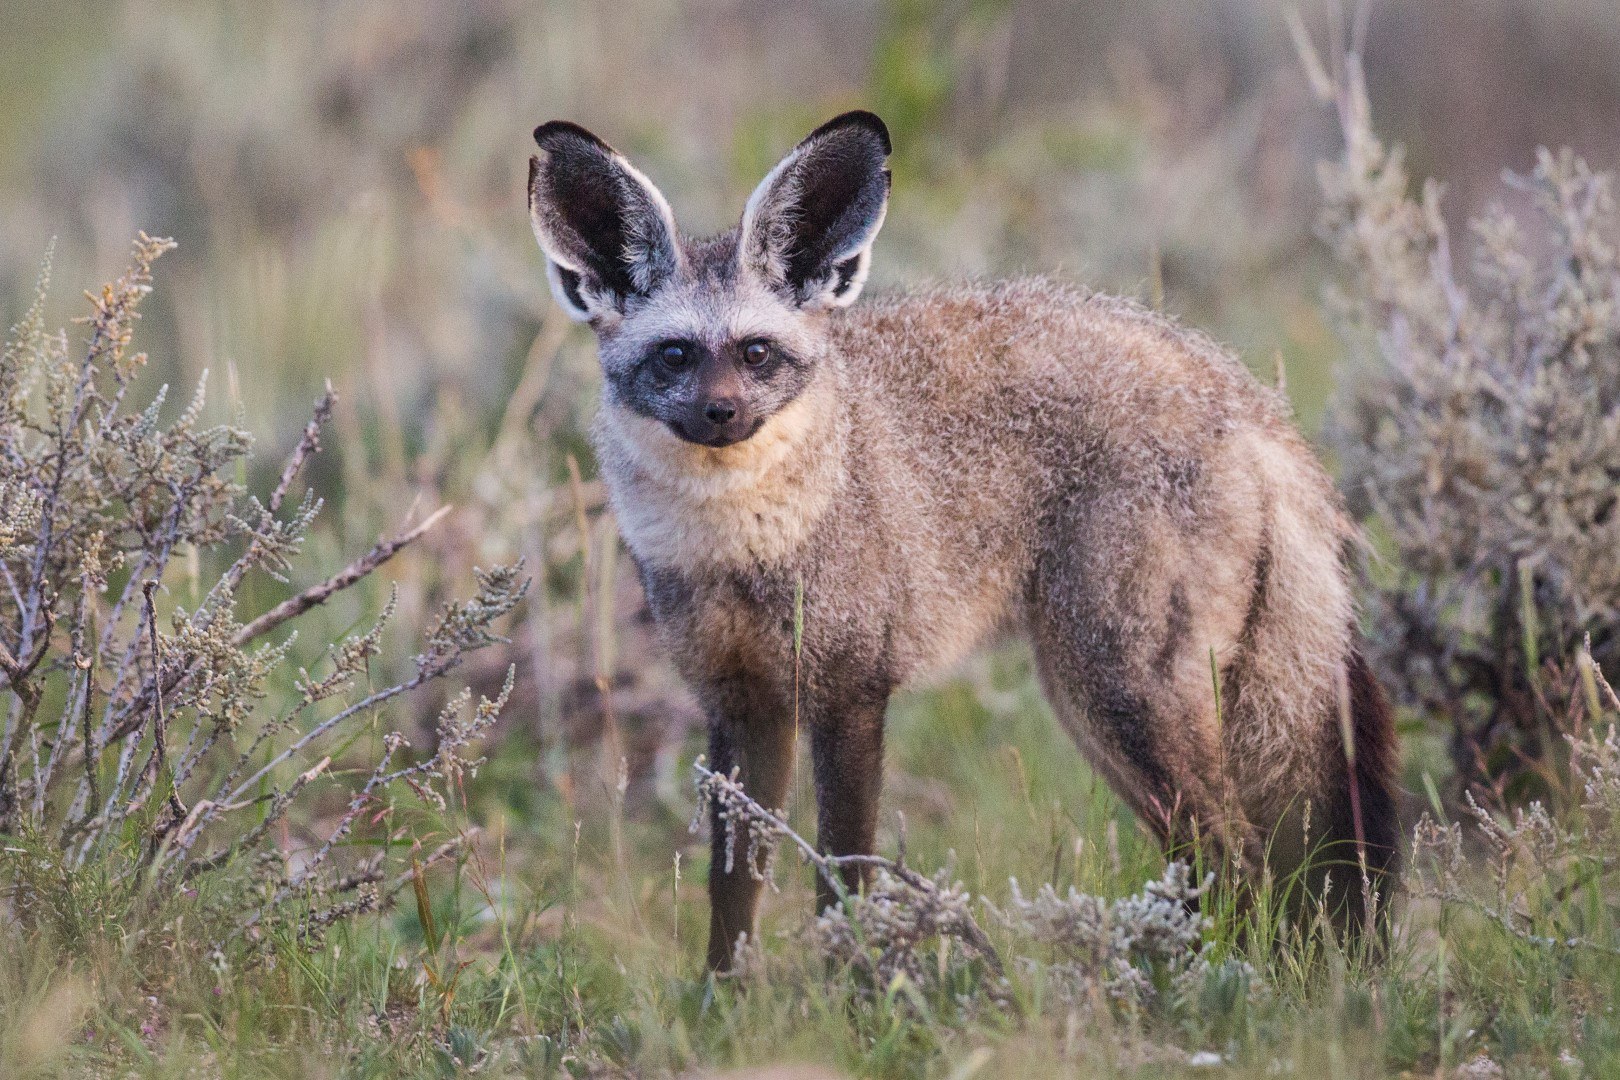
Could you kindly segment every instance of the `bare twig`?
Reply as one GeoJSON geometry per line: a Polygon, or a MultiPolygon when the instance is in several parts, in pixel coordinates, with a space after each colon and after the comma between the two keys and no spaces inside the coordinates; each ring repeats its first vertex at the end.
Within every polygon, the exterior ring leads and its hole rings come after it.
{"type": "Polygon", "coordinates": [[[293,481],[310,455],[319,450],[319,433],[330,417],[337,398],[329,380],[325,383],[325,391],[314,407],[311,418],[307,423],[299,443],[289,458],[271,495],[267,507],[271,515],[278,512],[293,481]]]}
{"type": "MultiPolygon", "coordinates": [[[[152,785],[158,783],[166,763],[167,750],[166,746],[167,724],[162,688],[162,670],[155,607],[153,597],[158,585],[157,581],[147,581],[143,587],[145,612],[149,635],[154,691],[153,751],[147,767],[152,785]]],[[[177,790],[171,781],[168,797],[169,808],[174,816],[173,821],[177,823],[186,817],[187,811],[179,799],[177,790]]]]}
{"type": "Polygon", "coordinates": [[[3,643],[0,643],[0,669],[12,680],[20,678],[21,674],[20,665],[3,643]]]}
{"type": "MultiPolygon", "coordinates": [[[[883,869],[923,895],[934,896],[940,891],[934,881],[897,861],[873,854],[832,855],[821,851],[790,826],[779,814],[767,809],[747,794],[736,777],[719,773],[709,768],[701,755],[694,764],[702,793],[719,804],[723,816],[735,815],[762,826],[772,835],[789,840],[814,867],[845,906],[850,899],[840,871],[846,867],[861,866],[883,869]]],[[[998,952],[972,917],[963,911],[961,921],[955,928],[962,941],[982,958],[987,968],[999,979],[1005,977],[1005,970],[998,952]]],[[[745,855],[751,864],[755,861],[754,852],[745,855]]]]}
{"type": "Polygon", "coordinates": [[[416,526],[387,541],[380,541],[369,552],[329,579],[283,602],[239,629],[233,637],[234,643],[240,645],[253,640],[279,625],[323,603],[336,593],[357,583],[389,560],[402,549],[421,537],[447,515],[452,508],[446,504],[416,526]]]}

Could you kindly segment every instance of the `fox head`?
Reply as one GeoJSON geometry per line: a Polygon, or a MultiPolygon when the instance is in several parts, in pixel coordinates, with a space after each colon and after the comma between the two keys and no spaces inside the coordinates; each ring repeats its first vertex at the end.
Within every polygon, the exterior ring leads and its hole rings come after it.
{"type": "Polygon", "coordinates": [[[554,120],[533,133],[540,152],[530,160],[529,207],[555,298],[572,317],[590,324],[597,336],[609,408],[623,409],[653,422],[687,443],[723,448],[748,440],[811,385],[825,356],[827,314],[856,300],[868,273],[871,246],[885,215],[891,177],[885,163],[892,148],[885,125],[874,114],[856,111],[841,115],[812,132],[770,172],[750,196],[738,227],[715,239],[694,240],[681,236],[666,200],[648,178],[595,135],[572,123],[554,120]]]}

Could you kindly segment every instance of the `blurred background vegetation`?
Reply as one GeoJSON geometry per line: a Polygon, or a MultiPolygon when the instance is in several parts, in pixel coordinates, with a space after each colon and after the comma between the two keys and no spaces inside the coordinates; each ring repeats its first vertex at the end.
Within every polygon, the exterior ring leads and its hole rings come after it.
{"type": "MultiPolygon", "coordinates": [[[[208,370],[218,411],[240,410],[267,463],[291,446],[325,378],[339,390],[338,420],[314,486],[329,502],[318,560],[364,545],[412,504],[455,503],[454,520],[403,568],[408,617],[470,566],[527,554],[547,581],[519,632],[520,694],[507,719],[540,740],[589,739],[597,723],[594,682],[605,657],[627,714],[655,728],[637,743],[646,768],[686,717],[637,632],[633,594],[596,616],[581,615],[576,499],[595,517],[598,500],[584,434],[596,383],[587,334],[559,324],[524,216],[522,181],[533,125],[560,116],[586,123],[635,158],[670,195],[686,228],[698,233],[726,228],[759,176],[808,128],[843,107],[875,108],[896,134],[895,195],[873,274],[878,288],[955,276],[1045,271],[1144,299],[1214,333],[1269,379],[1280,361],[1305,428],[1318,431],[1340,348],[1319,303],[1330,262],[1312,227],[1319,201],[1314,164],[1337,148],[1332,118],[1308,94],[1282,5],[1261,0],[1064,3],[1053,0],[807,0],[795,4],[337,0],[297,3],[13,3],[0,52],[0,308],[9,323],[25,306],[42,251],[55,236],[57,281],[100,281],[117,272],[136,228],[179,240],[140,331],[163,380],[190,387],[208,370]],[[625,641],[593,650],[591,629],[613,620],[625,641]],[[586,483],[567,484],[572,454],[586,483]]],[[[1366,64],[1382,135],[1407,146],[1413,175],[1444,177],[1457,222],[1503,194],[1501,168],[1529,169],[1537,144],[1570,145],[1600,167],[1620,154],[1620,7],[1608,0],[1483,0],[1468,4],[1378,4],[1371,9],[1366,64]]],[[[70,290],[58,290],[47,323],[76,312],[70,290]]],[[[1306,24],[1325,38],[1332,19],[1306,9],[1306,24]]]]}
{"type": "MultiPolygon", "coordinates": [[[[578,120],[628,154],[662,187],[691,233],[728,228],[760,176],[809,128],[846,107],[875,109],[895,134],[894,192],[870,287],[896,288],[927,279],[1047,272],[1159,306],[1232,346],[1269,382],[1281,367],[1304,428],[1317,435],[1345,358],[1321,299],[1336,270],[1314,226],[1322,203],[1315,163],[1339,153],[1337,124],[1309,91],[1283,4],[1264,0],[973,0],[619,1],[323,0],[319,2],[10,0],[0,41],[0,319],[16,321],[53,236],[56,282],[74,286],[115,276],[137,228],[176,239],[136,337],[162,380],[189,389],[208,371],[215,419],[237,418],[260,439],[255,468],[270,470],[296,442],[326,379],[340,399],[310,482],[329,507],[316,525],[296,580],[319,580],[407,516],[452,503],[451,517],[367,585],[338,599],[298,662],[373,614],[397,581],[401,627],[412,627],[480,567],[524,557],[537,581],[509,627],[512,644],[480,654],[474,680],[492,694],[513,662],[518,683],[474,805],[483,825],[540,840],[511,858],[537,892],[578,890],[580,843],[599,857],[602,903],[639,923],[675,846],[702,860],[702,845],[685,834],[685,765],[697,748],[694,710],[652,647],[633,579],[602,506],[585,432],[598,386],[590,337],[555,311],[525,215],[523,183],[533,126],[554,117],[578,120]],[[641,830],[627,840],[589,807],[619,800],[641,830]],[[628,788],[614,784],[622,752],[628,788]],[[610,716],[613,746],[598,752],[610,716]]],[[[1371,6],[1366,69],[1380,134],[1407,147],[1410,174],[1447,182],[1446,216],[1458,226],[1491,201],[1521,198],[1498,182],[1502,168],[1529,171],[1538,145],[1569,145],[1600,169],[1620,161],[1620,2],[1610,0],[1406,1],[1371,6]]],[[[1111,839],[1074,852],[1070,881],[1116,889],[1147,874],[1157,854],[1114,833],[1130,820],[1089,777],[1044,710],[1021,652],[1004,649],[895,706],[885,821],[905,810],[919,863],[934,865],[953,847],[974,892],[1039,866],[1055,880],[1076,836],[1111,839]]],[[[677,944],[700,935],[702,871],[689,865],[672,913],[677,944]]],[[[1319,42],[1331,38],[1341,13],[1301,4],[1303,24],[1319,42]]],[[[1449,767],[1411,728],[1410,775],[1449,767]]],[[[242,601],[251,614],[285,595],[275,582],[249,581],[242,601]]],[[[52,295],[47,326],[81,313],[71,287],[52,295]]],[[[377,663],[403,670],[409,634],[401,630],[377,663]]],[[[425,724],[441,704],[427,696],[406,706],[425,724]]],[[[270,472],[242,476],[255,492],[274,482],[270,472]]],[[[632,932],[619,923],[600,932],[621,944],[632,932]]]]}

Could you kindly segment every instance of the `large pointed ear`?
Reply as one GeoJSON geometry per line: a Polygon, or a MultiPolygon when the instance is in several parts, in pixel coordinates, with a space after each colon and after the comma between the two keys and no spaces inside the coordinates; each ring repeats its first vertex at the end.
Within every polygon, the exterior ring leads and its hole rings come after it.
{"type": "Polygon", "coordinates": [[[586,322],[611,313],[623,314],[631,298],[647,295],[678,268],[680,251],[675,224],[667,201],[648,179],[602,140],[576,124],[555,120],[536,129],[533,136],[541,152],[530,159],[529,204],[534,233],[546,257],[553,294],[573,318],[586,322]]]}
{"type": "Polygon", "coordinates": [[[886,125],[872,112],[856,111],[840,115],[814,131],[771,171],[749,198],[741,226],[740,255],[743,265],[802,308],[843,307],[855,301],[868,274],[871,246],[884,219],[890,185],[886,161],[892,149],[886,125]]]}

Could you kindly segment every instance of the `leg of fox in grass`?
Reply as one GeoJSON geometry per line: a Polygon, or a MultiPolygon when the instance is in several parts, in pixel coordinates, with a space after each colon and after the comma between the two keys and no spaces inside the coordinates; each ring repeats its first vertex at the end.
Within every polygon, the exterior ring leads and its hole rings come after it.
{"type": "MultiPolygon", "coordinates": [[[[810,730],[818,811],[818,848],[831,855],[873,854],[883,762],[883,730],[886,700],[886,695],[841,703],[839,711],[822,717],[810,730]]],[[[817,881],[816,912],[838,904],[838,896],[828,881],[817,881]]],[[[844,887],[852,892],[863,886],[870,867],[846,867],[843,872],[844,887]]]]}
{"type": "MultiPolygon", "coordinates": [[[[780,807],[785,798],[794,760],[794,728],[791,716],[775,710],[759,710],[738,717],[716,718],[711,722],[709,758],[715,771],[728,774],[734,766],[745,791],[763,806],[773,809],[780,807]]],[[[735,840],[729,872],[727,868],[727,826],[716,808],[711,821],[712,849],[709,882],[711,921],[707,960],[710,970],[724,971],[730,968],[739,936],[755,934],[755,920],[763,882],[750,872],[747,836],[740,831],[735,840]]]]}
{"type": "Polygon", "coordinates": [[[1262,864],[1263,852],[1221,767],[1219,748],[1177,709],[1165,707],[1165,703],[1131,698],[1115,689],[1099,688],[1086,709],[1060,708],[1059,713],[1069,730],[1080,732],[1078,740],[1090,763],[1104,776],[1140,820],[1153,833],[1169,857],[1199,864],[1203,869],[1224,872],[1235,870],[1246,878],[1262,864]]]}
{"type": "MultiPolygon", "coordinates": [[[[1200,860],[1208,870],[1237,871],[1251,881],[1265,854],[1236,791],[1225,754],[1210,661],[1211,643],[1234,637],[1242,625],[1244,581],[1220,590],[1220,576],[1201,565],[1199,554],[1154,522],[1133,525],[1129,534],[1143,539],[1131,548],[1112,541],[1088,519],[1072,524],[1072,543],[1058,546],[1039,567],[1033,584],[1030,629],[1042,682],[1059,718],[1090,762],[1160,841],[1170,857],[1200,860]]],[[[1109,518],[1123,521],[1128,512],[1120,509],[1109,518]]]]}

